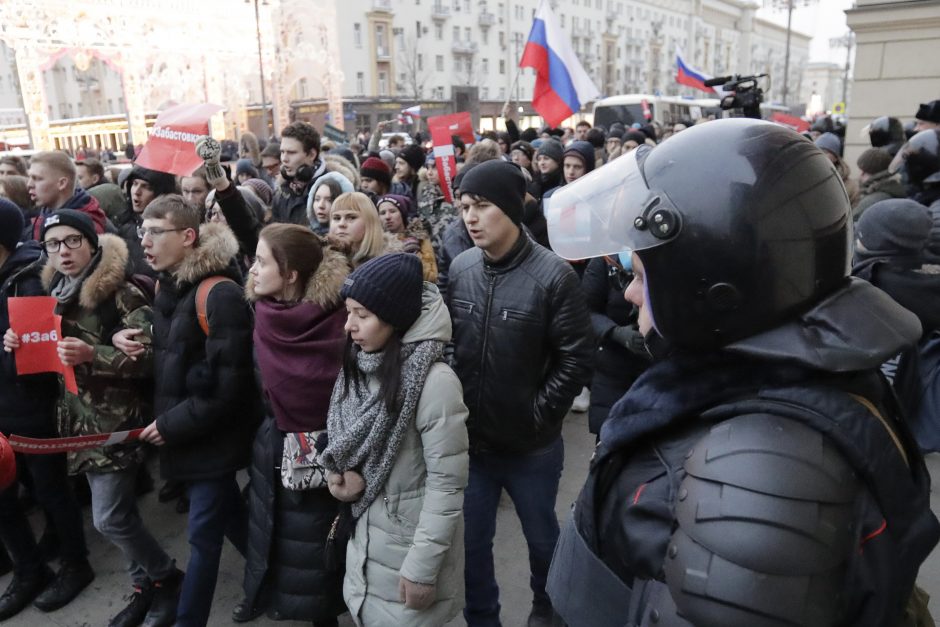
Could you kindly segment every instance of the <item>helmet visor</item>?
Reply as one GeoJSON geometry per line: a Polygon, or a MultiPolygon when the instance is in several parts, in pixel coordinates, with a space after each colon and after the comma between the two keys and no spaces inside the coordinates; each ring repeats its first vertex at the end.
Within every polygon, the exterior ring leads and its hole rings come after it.
{"type": "Polygon", "coordinates": [[[664,195],[654,193],[648,188],[641,171],[639,159],[646,155],[647,150],[641,147],[558,189],[549,199],[545,212],[550,243],[554,252],[565,259],[575,260],[640,250],[661,244],[675,236],[679,230],[678,213],[667,210],[668,202],[664,195]]]}

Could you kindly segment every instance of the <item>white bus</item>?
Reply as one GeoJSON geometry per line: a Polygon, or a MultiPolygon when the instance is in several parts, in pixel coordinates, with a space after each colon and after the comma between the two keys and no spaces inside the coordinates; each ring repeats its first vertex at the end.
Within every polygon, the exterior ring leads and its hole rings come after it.
{"type": "Polygon", "coordinates": [[[671,96],[658,96],[646,94],[629,94],[608,97],[597,101],[594,106],[594,125],[609,128],[611,124],[618,121],[628,128],[635,123],[644,124],[654,121],[666,126],[685,120],[696,120],[703,117],[722,117],[719,98],[694,99],[671,96]]]}

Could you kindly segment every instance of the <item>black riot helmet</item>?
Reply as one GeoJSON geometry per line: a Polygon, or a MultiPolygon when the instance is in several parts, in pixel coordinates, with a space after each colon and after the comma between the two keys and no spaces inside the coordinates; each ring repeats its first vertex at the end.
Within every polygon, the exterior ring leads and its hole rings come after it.
{"type": "Polygon", "coordinates": [[[570,260],[634,250],[644,264],[646,297],[656,331],[673,346],[696,350],[716,348],[772,328],[804,312],[848,282],[851,254],[850,204],[839,174],[821,151],[797,133],[780,125],[738,117],[695,126],[651,149],[643,147],[556,191],[545,210],[553,251],[570,260]]]}
{"type": "Polygon", "coordinates": [[[900,149],[889,167],[891,173],[900,172],[905,182],[918,186],[928,185],[933,186],[940,184],[940,129],[929,129],[918,133],[900,149]]]}
{"type": "Polygon", "coordinates": [[[873,120],[869,127],[869,136],[872,147],[878,148],[893,147],[891,154],[896,154],[897,150],[906,140],[903,126],[900,120],[896,118],[887,116],[882,116],[873,120]]]}

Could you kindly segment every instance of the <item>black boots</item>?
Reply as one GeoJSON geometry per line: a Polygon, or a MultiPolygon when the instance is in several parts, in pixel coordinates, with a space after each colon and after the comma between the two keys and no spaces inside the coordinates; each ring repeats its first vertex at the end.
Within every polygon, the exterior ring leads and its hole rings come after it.
{"type": "Polygon", "coordinates": [[[67,562],[63,564],[50,585],[35,599],[34,606],[44,612],[50,612],[60,609],[70,602],[86,587],[94,580],[95,574],[87,560],[76,562],[67,562]]]}
{"type": "Polygon", "coordinates": [[[0,622],[5,620],[17,614],[33,601],[50,583],[54,577],[54,573],[44,564],[38,572],[28,575],[14,574],[13,578],[6,590],[0,598],[0,622]]]}
{"type": "Polygon", "coordinates": [[[138,587],[135,585],[134,592],[129,599],[129,604],[109,622],[109,627],[136,627],[142,623],[151,607],[154,595],[154,591],[152,583],[148,582],[138,587]]]}
{"type": "Polygon", "coordinates": [[[177,607],[184,575],[182,571],[175,569],[171,575],[164,579],[153,583],[153,600],[143,622],[144,627],[171,627],[176,621],[177,607]]]}

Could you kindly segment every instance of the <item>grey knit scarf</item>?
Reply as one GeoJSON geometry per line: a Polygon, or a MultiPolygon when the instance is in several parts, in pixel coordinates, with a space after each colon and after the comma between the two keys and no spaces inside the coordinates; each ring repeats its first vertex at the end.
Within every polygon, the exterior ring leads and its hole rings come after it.
{"type": "MultiPolygon", "coordinates": [[[[365,492],[352,506],[352,515],[358,519],[368,508],[384,487],[397,457],[403,439],[417,412],[417,407],[429,370],[434,363],[443,357],[444,342],[429,340],[402,345],[402,363],[397,414],[389,414],[379,390],[370,391],[364,381],[360,384],[351,381],[349,393],[345,394],[345,374],[341,372],[335,384],[327,420],[329,443],[320,458],[321,464],[332,472],[340,473],[353,469],[362,475],[366,485],[365,492]]],[[[368,377],[377,371],[385,357],[385,352],[367,353],[363,351],[357,354],[357,364],[360,371],[368,377]]]]}

